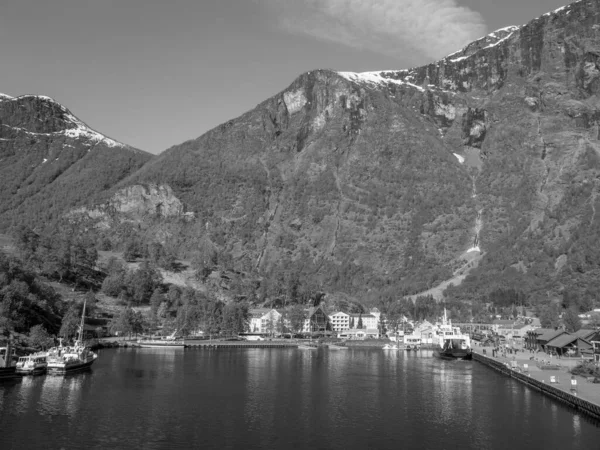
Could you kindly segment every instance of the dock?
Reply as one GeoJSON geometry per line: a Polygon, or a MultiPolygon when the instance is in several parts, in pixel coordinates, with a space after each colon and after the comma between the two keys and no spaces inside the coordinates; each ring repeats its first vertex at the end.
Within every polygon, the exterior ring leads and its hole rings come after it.
{"type": "Polygon", "coordinates": [[[280,341],[240,341],[198,340],[185,340],[185,348],[260,348],[297,348],[300,343],[294,341],[290,342],[280,341]]]}
{"type": "Polygon", "coordinates": [[[585,377],[572,375],[569,370],[576,365],[579,360],[554,358],[550,360],[548,355],[541,353],[534,353],[526,351],[519,351],[518,353],[492,357],[492,349],[474,346],[473,351],[473,359],[538,391],[555,399],[596,420],[600,420],[600,385],[585,377]]]}

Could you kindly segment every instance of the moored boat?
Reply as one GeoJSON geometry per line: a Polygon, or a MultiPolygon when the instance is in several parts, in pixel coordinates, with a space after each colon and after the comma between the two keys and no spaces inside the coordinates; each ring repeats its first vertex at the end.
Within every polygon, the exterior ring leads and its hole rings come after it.
{"type": "Polygon", "coordinates": [[[184,339],[179,339],[175,338],[177,330],[169,336],[165,337],[155,337],[142,339],[138,339],[137,343],[140,347],[145,348],[165,348],[182,349],[185,347],[185,343],[184,339]]]}
{"type": "Polygon", "coordinates": [[[59,339],[59,346],[51,349],[48,353],[47,374],[62,375],[85,370],[89,368],[94,362],[97,359],[98,355],[90,350],[83,342],[83,332],[85,316],[85,309],[86,305],[84,301],[84,304],[78,338],[72,346],[62,346],[62,339],[59,339]]]}
{"type": "Polygon", "coordinates": [[[299,344],[297,348],[301,350],[317,350],[317,347],[315,346],[303,344],[299,344]]]}
{"type": "Polygon", "coordinates": [[[158,339],[139,339],[137,342],[138,345],[143,348],[179,348],[184,349],[185,343],[183,339],[174,340],[170,340],[157,338],[158,339]]]}
{"type": "Polygon", "coordinates": [[[387,344],[382,347],[383,350],[399,350],[399,347],[397,345],[393,344],[387,344]]]}
{"type": "Polygon", "coordinates": [[[16,370],[16,366],[13,361],[14,351],[10,342],[4,347],[0,347],[0,381],[12,380],[17,377],[16,370]]]}
{"type": "Polygon", "coordinates": [[[47,362],[48,352],[39,352],[27,356],[23,356],[18,359],[16,366],[16,373],[24,375],[36,375],[45,373],[47,369],[47,362]]]}
{"type": "Polygon", "coordinates": [[[460,329],[457,327],[452,327],[451,323],[447,318],[445,309],[442,323],[439,328],[438,357],[445,359],[457,359],[468,360],[472,359],[472,350],[469,336],[461,333],[460,329]]]}
{"type": "Polygon", "coordinates": [[[329,349],[334,350],[346,350],[349,348],[346,346],[337,345],[333,344],[329,344],[328,347],[329,349]]]}

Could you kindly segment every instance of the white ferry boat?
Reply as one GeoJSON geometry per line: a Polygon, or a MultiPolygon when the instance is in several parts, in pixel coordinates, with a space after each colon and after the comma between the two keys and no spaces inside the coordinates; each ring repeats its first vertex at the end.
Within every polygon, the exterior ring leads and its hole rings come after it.
{"type": "Polygon", "coordinates": [[[48,352],[39,352],[26,356],[20,357],[17,362],[16,367],[16,373],[24,375],[34,375],[43,374],[46,372],[48,363],[47,361],[48,357],[48,352]]]}
{"type": "Polygon", "coordinates": [[[467,334],[462,334],[459,327],[452,327],[451,321],[447,319],[446,311],[444,308],[444,316],[441,324],[438,325],[438,355],[444,359],[463,359],[468,360],[472,358],[472,352],[470,338],[467,334]]]}

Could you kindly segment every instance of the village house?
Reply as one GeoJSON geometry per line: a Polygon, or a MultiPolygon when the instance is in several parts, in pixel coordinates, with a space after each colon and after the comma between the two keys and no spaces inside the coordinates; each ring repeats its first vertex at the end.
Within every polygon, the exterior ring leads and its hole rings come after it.
{"type": "Polygon", "coordinates": [[[308,333],[325,333],[333,330],[330,322],[329,317],[324,311],[321,305],[318,306],[306,310],[307,317],[304,323],[303,332],[308,333]]]}
{"type": "Polygon", "coordinates": [[[262,308],[256,308],[249,311],[250,316],[249,331],[250,333],[271,334],[281,332],[282,314],[278,311],[274,309],[262,308]]]}
{"type": "Polygon", "coordinates": [[[549,353],[553,353],[560,356],[580,356],[587,353],[591,354],[593,347],[590,342],[574,334],[563,333],[548,342],[545,346],[545,350],[549,353]]]}
{"type": "Polygon", "coordinates": [[[600,363],[600,331],[596,331],[594,335],[589,338],[589,342],[592,344],[593,348],[593,352],[592,357],[594,362],[599,363],[600,363]]]}

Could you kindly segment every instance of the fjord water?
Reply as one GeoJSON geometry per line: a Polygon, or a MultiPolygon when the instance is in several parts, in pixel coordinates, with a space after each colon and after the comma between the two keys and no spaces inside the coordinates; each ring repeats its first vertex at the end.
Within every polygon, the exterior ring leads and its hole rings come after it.
{"type": "Polygon", "coordinates": [[[556,402],[475,362],[444,361],[433,357],[432,352],[409,353],[378,350],[308,351],[293,349],[223,349],[213,350],[121,349],[102,351],[91,372],[65,377],[28,377],[17,383],[0,385],[0,448],[129,449],[211,448],[220,449],[299,448],[340,449],[391,448],[416,449],[529,449],[534,448],[587,449],[598,448],[599,426],[556,402]]]}

